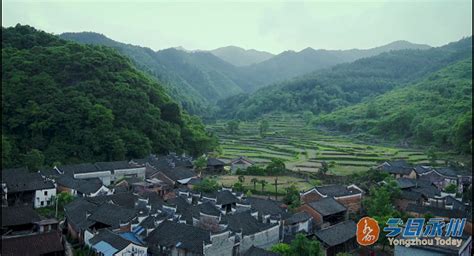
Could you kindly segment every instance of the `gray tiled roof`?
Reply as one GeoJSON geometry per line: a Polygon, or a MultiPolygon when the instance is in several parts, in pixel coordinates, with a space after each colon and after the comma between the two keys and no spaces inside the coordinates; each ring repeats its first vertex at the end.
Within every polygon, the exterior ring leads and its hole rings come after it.
{"type": "Polygon", "coordinates": [[[102,241],[106,242],[119,251],[123,250],[125,248],[129,245],[133,243],[132,242],[111,231],[107,229],[102,229],[92,238],[88,241],[93,245],[94,245],[102,241]]]}
{"type": "Polygon", "coordinates": [[[28,235],[12,237],[13,238],[2,238],[1,245],[1,255],[4,256],[31,255],[61,255],[64,251],[63,245],[61,241],[61,234],[55,231],[51,231],[44,233],[36,233],[28,235]]]}
{"type": "Polygon", "coordinates": [[[203,245],[206,243],[210,243],[210,232],[190,225],[173,222],[165,220],[156,227],[145,240],[149,244],[156,246],[156,245],[163,246],[170,248],[176,247],[186,249],[193,252],[197,254],[203,254],[203,245]]]}
{"type": "Polygon", "coordinates": [[[228,224],[229,229],[235,232],[242,232],[243,235],[251,235],[270,228],[279,224],[264,223],[260,222],[254,217],[250,214],[250,210],[245,212],[237,213],[225,215],[223,217],[228,224]]]}
{"type": "Polygon", "coordinates": [[[285,224],[290,225],[306,221],[310,219],[312,217],[305,212],[299,212],[292,215],[288,218],[285,220],[285,224]]]}
{"type": "Polygon", "coordinates": [[[115,170],[132,168],[128,161],[114,161],[110,162],[99,162],[95,163],[95,166],[100,170],[107,170],[111,171],[115,170]]]}
{"type": "Polygon", "coordinates": [[[352,195],[359,194],[362,192],[354,188],[348,188],[345,186],[337,184],[333,184],[335,185],[318,186],[314,188],[320,193],[327,196],[336,197],[352,195]]]}
{"type": "Polygon", "coordinates": [[[17,226],[17,225],[32,224],[35,222],[40,221],[40,216],[35,212],[31,206],[16,206],[14,207],[2,207],[1,211],[2,219],[2,227],[17,226]]]}
{"type": "Polygon", "coordinates": [[[447,167],[442,167],[444,168],[436,168],[435,171],[442,175],[453,178],[457,178],[457,176],[456,171],[451,168],[447,167]]]}
{"type": "Polygon", "coordinates": [[[207,160],[207,166],[222,166],[226,164],[222,161],[216,158],[210,158],[210,156],[207,160]]]}
{"type": "Polygon", "coordinates": [[[50,181],[43,178],[40,173],[36,172],[30,172],[25,168],[19,168],[15,169],[6,169],[2,170],[2,182],[6,183],[8,189],[8,193],[14,193],[19,192],[30,191],[55,188],[54,183],[50,181]]]}
{"type": "Polygon", "coordinates": [[[118,228],[121,223],[126,223],[131,221],[136,215],[136,210],[129,209],[112,204],[107,203],[102,205],[101,205],[90,215],[88,219],[92,221],[99,222],[108,225],[113,228],[118,228]]]}
{"type": "Polygon", "coordinates": [[[327,197],[319,200],[308,203],[308,205],[319,213],[323,216],[327,216],[338,213],[343,212],[347,210],[347,208],[345,207],[340,203],[331,197],[327,197]]]}
{"type": "Polygon", "coordinates": [[[355,222],[348,220],[343,222],[333,225],[315,232],[316,237],[323,242],[329,246],[335,246],[343,243],[355,237],[357,228],[355,222]]]}
{"type": "Polygon", "coordinates": [[[57,184],[68,188],[74,189],[83,194],[90,194],[96,192],[101,188],[103,184],[101,180],[97,178],[87,179],[75,179],[71,176],[67,175],[62,175],[56,180],[57,184]]]}
{"type": "Polygon", "coordinates": [[[404,178],[398,178],[396,181],[400,189],[405,189],[413,187],[417,186],[416,185],[416,181],[414,179],[404,178]]]}

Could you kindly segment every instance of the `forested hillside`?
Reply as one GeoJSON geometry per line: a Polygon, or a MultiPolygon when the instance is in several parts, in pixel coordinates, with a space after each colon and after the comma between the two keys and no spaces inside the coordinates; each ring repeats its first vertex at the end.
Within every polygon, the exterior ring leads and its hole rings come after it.
{"type": "Polygon", "coordinates": [[[286,51],[275,56],[267,60],[250,66],[242,67],[241,71],[245,77],[251,77],[254,84],[256,84],[247,91],[253,91],[266,85],[276,82],[299,76],[310,72],[327,68],[343,63],[347,63],[352,62],[358,59],[374,56],[389,51],[405,49],[430,49],[429,45],[415,44],[405,41],[397,41],[389,44],[369,49],[334,50],[314,49],[309,47],[298,52],[292,51],[286,51]]]}
{"type": "Polygon", "coordinates": [[[158,51],[154,51],[148,48],[117,42],[100,34],[88,32],[80,33],[64,33],[59,36],[65,39],[75,41],[80,43],[110,46],[132,59],[136,66],[164,83],[167,92],[189,112],[208,117],[214,115],[212,110],[216,101],[242,93],[251,93],[269,84],[298,76],[313,71],[330,67],[339,64],[393,50],[410,48],[421,49],[429,48],[429,46],[413,44],[408,42],[400,41],[376,48],[364,50],[348,50],[338,51],[316,50],[309,48],[299,52],[290,51],[284,52],[269,59],[252,65],[237,67],[215,56],[212,52],[200,51],[191,52],[172,48],[158,51]]]}
{"type": "Polygon", "coordinates": [[[420,145],[434,145],[438,147],[453,147],[463,153],[471,153],[472,141],[472,57],[451,65],[431,75],[420,82],[396,89],[366,102],[338,110],[329,114],[319,117],[314,120],[316,124],[339,130],[345,133],[368,133],[376,135],[380,138],[391,139],[410,139],[420,145]]]}
{"type": "Polygon", "coordinates": [[[211,104],[218,99],[242,92],[242,89],[230,78],[226,72],[232,72],[233,66],[223,61],[217,57],[209,53],[192,53],[179,50],[172,48],[155,52],[152,49],[118,42],[110,39],[101,34],[90,32],[84,32],[82,33],[64,33],[60,35],[61,38],[74,41],[85,44],[103,45],[112,47],[131,59],[138,68],[150,74],[162,83],[168,93],[174,100],[178,102],[188,111],[193,114],[205,115],[211,111],[211,104]]]}
{"type": "Polygon", "coordinates": [[[248,119],[257,117],[263,114],[276,111],[295,112],[310,111],[315,114],[325,113],[360,102],[365,99],[379,95],[410,82],[418,80],[429,74],[457,61],[472,56],[472,38],[470,37],[442,47],[420,50],[403,50],[387,52],[373,57],[360,59],[352,63],[338,65],[332,68],[319,71],[278,84],[263,88],[251,95],[242,95],[223,100],[218,103],[221,109],[219,117],[248,119]]]}
{"type": "Polygon", "coordinates": [[[44,164],[113,160],[144,156],[152,152],[185,151],[192,154],[199,154],[215,146],[215,139],[207,134],[200,120],[185,113],[170,99],[161,86],[148,76],[136,70],[127,58],[123,57],[111,48],[78,44],[66,41],[28,26],[17,25],[16,27],[2,28],[2,163],[4,167],[26,165],[33,162],[37,166],[44,164]]]}
{"type": "Polygon", "coordinates": [[[234,65],[235,66],[246,66],[262,62],[271,58],[275,55],[264,51],[259,51],[252,49],[247,50],[239,47],[233,46],[226,46],[228,47],[223,47],[215,49],[210,51],[211,53],[225,61],[234,65]]]}

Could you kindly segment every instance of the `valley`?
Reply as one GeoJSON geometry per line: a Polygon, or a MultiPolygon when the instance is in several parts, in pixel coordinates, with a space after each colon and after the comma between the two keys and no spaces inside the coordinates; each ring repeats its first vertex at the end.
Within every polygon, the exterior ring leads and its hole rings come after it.
{"type": "MultiPolygon", "coordinates": [[[[274,114],[264,116],[261,120],[267,120],[269,127],[267,132],[262,136],[259,131],[260,121],[240,121],[237,134],[230,134],[227,129],[227,121],[219,121],[206,127],[219,137],[220,147],[216,156],[226,161],[242,156],[247,157],[256,163],[262,165],[268,164],[274,157],[284,160],[287,168],[293,172],[305,174],[317,174],[323,161],[329,164],[328,175],[347,175],[365,171],[385,161],[397,159],[404,159],[413,164],[440,165],[444,164],[446,159],[432,159],[425,153],[427,149],[411,148],[402,148],[391,146],[369,145],[346,136],[331,135],[326,132],[320,131],[308,125],[301,115],[293,114],[274,114]]],[[[445,157],[450,158],[449,153],[445,157]]]]}

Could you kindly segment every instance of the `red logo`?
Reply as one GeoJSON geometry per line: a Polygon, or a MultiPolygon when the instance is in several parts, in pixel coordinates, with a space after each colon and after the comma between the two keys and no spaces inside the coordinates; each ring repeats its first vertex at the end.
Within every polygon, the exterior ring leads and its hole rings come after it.
{"type": "Polygon", "coordinates": [[[357,224],[357,231],[356,235],[357,237],[357,241],[360,245],[365,246],[371,245],[375,243],[378,239],[379,238],[380,230],[378,223],[375,219],[369,217],[365,217],[361,219],[360,219],[358,223],[357,224]]]}

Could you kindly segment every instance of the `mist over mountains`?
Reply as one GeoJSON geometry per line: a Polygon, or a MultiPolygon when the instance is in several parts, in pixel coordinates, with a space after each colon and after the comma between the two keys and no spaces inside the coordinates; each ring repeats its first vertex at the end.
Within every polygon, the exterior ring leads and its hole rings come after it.
{"type": "Polygon", "coordinates": [[[383,52],[402,49],[426,49],[430,46],[409,43],[405,41],[399,41],[371,49],[361,50],[356,49],[335,51],[331,50],[315,50],[310,47],[299,52],[287,51],[277,55],[255,50],[246,50],[233,46],[219,48],[211,51],[188,51],[181,47],[154,51],[150,48],[117,42],[101,34],[90,32],[64,33],[60,35],[61,38],[85,44],[91,44],[108,46],[114,48],[131,59],[139,69],[148,73],[163,83],[170,96],[191,113],[203,115],[214,111],[214,104],[219,100],[241,93],[251,93],[265,86],[301,75],[313,71],[328,68],[341,63],[349,62],[362,58],[373,56],[383,52]]]}

